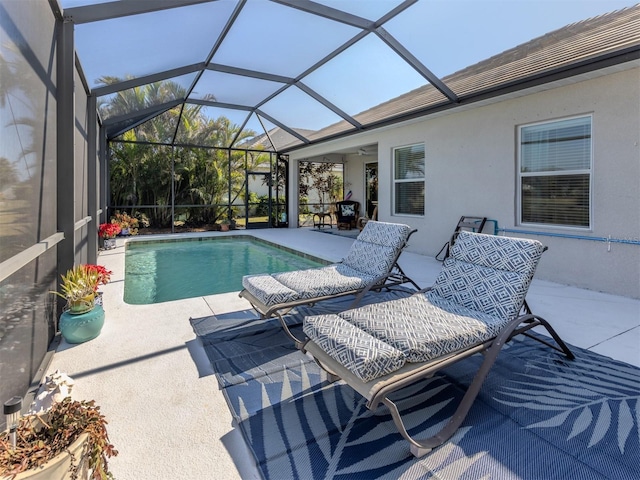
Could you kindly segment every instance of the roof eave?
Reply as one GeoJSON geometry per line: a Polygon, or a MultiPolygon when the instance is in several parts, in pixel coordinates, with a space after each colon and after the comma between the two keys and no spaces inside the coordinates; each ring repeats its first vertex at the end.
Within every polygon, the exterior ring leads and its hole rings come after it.
{"type": "Polygon", "coordinates": [[[542,72],[534,75],[459,97],[458,102],[446,102],[398,115],[368,124],[358,129],[332,135],[303,144],[281,149],[279,153],[289,153],[312,146],[378,129],[423,117],[428,117],[435,114],[454,109],[459,109],[473,104],[548,84],[615,66],[640,60],[640,45],[634,45],[629,47],[542,72]]]}

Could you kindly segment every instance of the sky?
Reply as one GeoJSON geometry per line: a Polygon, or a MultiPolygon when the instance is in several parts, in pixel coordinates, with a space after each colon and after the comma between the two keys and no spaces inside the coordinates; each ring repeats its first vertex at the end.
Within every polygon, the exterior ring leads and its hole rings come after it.
{"type": "MultiPolygon", "coordinates": [[[[635,4],[632,0],[497,0],[490,1],[420,0],[385,25],[384,27],[438,76],[446,75],[567,24],[635,4]]],[[[136,75],[158,66],[174,67],[205,59],[235,4],[232,0],[222,1],[83,25],[76,29],[78,48],[86,71],[102,71],[99,66],[136,75]]],[[[225,64],[234,62],[239,66],[291,76],[299,74],[302,66],[311,66],[298,60],[302,57],[316,58],[319,53],[330,51],[357,33],[357,29],[316,17],[311,24],[302,21],[310,15],[264,0],[250,0],[213,60],[225,64]]],[[[400,0],[319,0],[324,4],[372,19],[397,5],[400,0]]],[[[80,4],[88,0],[61,0],[64,7],[80,4]]],[[[88,79],[94,84],[97,77],[88,79]]]]}
{"type": "MultiPolygon", "coordinates": [[[[635,4],[631,0],[495,0],[491,1],[419,0],[415,4],[385,24],[384,28],[438,77],[442,77],[568,24],[635,4]]],[[[77,51],[90,86],[97,86],[99,78],[104,75],[136,77],[204,61],[237,2],[230,0],[214,2],[76,26],[77,51]]],[[[213,59],[217,63],[291,77],[295,77],[358,33],[358,29],[264,0],[249,0],[213,59]]],[[[347,113],[353,115],[425,84],[426,80],[397,56],[376,35],[368,35],[355,45],[303,79],[304,83],[347,113]]],[[[265,104],[262,111],[288,125],[315,130],[339,120],[333,112],[319,105],[297,89],[293,88],[284,95],[265,104]]],[[[321,3],[370,19],[376,19],[397,5],[401,0],[316,0],[321,3]]],[[[237,87],[241,78],[218,75],[216,81],[195,87],[199,94],[212,93],[224,103],[238,103],[237,87]]],[[[62,8],[85,4],[87,0],[61,0],[62,8]]],[[[184,87],[190,85],[192,77],[184,76],[184,87]]],[[[254,106],[247,98],[246,106],[254,106]]]]}
{"type": "MultiPolygon", "coordinates": [[[[437,76],[442,77],[568,24],[636,4],[633,0],[420,0],[384,25],[385,29],[437,76]]],[[[75,35],[77,53],[90,86],[96,86],[100,77],[107,75],[120,77],[145,75],[204,61],[236,4],[236,0],[220,0],[214,2],[75,26],[75,35]]],[[[264,0],[249,0],[213,60],[217,63],[295,77],[358,33],[358,29],[264,0]],[[313,22],[302,21],[311,17],[313,22]]],[[[302,79],[305,84],[352,116],[371,107],[425,84],[426,80],[396,55],[376,35],[370,34],[323,66],[302,79]]],[[[290,87],[286,92],[260,107],[265,113],[287,125],[316,131],[341,119],[296,87],[290,87]]],[[[264,82],[216,72],[208,72],[196,89],[200,97],[211,92],[223,102],[253,106],[257,98],[273,92],[283,84],[264,82]],[[237,93],[240,85],[248,85],[250,94],[237,93]]],[[[376,19],[397,5],[401,0],[315,0],[320,3],[370,19],[376,19]]],[[[247,110],[225,110],[211,107],[202,110],[216,117],[223,114],[239,125],[247,116],[247,110]]],[[[11,99],[12,113],[3,108],[2,116],[11,114],[17,118],[28,114],[27,100],[16,94],[11,99]]],[[[17,141],[0,144],[0,156],[20,158],[21,144],[17,141]]],[[[64,9],[108,0],[58,0],[64,9]]],[[[261,133],[262,126],[254,114],[246,127],[261,133]]],[[[195,77],[194,73],[175,80],[188,89],[195,77]]],[[[21,127],[19,140],[28,145],[28,131],[21,127]]],[[[274,124],[263,118],[262,122],[267,129],[274,128],[274,124]]]]}
{"type": "Polygon", "coordinates": [[[431,0],[419,2],[410,8],[412,14],[392,20],[387,26],[388,30],[417,56],[438,76],[449,74],[542,35],[572,23],[636,4],[638,1],[598,0],[538,0],[466,1],[431,0]],[[432,49],[435,44],[440,49],[432,49]]]}
{"type": "MultiPolygon", "coordinates": [[[[571,23],[632,5],[634,0],[420,0],[385,24],[384,28],[438,77],[442,77],[571,23]]],[[[137,77],[205,61],[236,4],[236,0],[220,0],[207,3],[76,26],[75,38],[78,55],[90,86],[98,86],[101,76],[137,77]]],[[[292,77],[296,77],[358,33],[359,29],[265,0],[249,0],[213,58],[214,63],[292,77]]],[[[351,116],[425,84],[426,80],[398,56],[375,35],[370,34],[343,53],[302,79],[304,83],[351,116]]],[[[296,88],[292,87],[260,108],[269,115],[288,125],[316,131],[341,119],[296,88]]],[[[237,93],[238,85],[246,83],[242,77],[219,74],[206,76],[196,88],[199,98],[208,93],[225,103],[243,104],[243,96],[237,93]]],[[[401,0],[315,0],[319,3],[373,20],[400,4],[401,0]]],[[[59,0],[63,8],[103,2],[107,0],[59,0]]],[[[254,107],[259,88],[255,85],[244,98],[248,107],[254,107]]],[[[186,88],[192,84],[194,73],[177,80],[186,88]]],[[[264,85],[263,98],[280,84],[264,85]]]]}

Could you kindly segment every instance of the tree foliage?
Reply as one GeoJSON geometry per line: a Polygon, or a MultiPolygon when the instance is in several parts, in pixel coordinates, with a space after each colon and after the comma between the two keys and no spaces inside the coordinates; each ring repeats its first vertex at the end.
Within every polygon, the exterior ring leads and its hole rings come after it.
{"type": "Polygon", "coordinates": [[[342,197],[343,189],[343,178],[335,172],[336,163],[326,162],[300,162],[300,171],[299,194],[300,198],[309,198],[311,193],[315,190],[322,204],[318,209],[325,210],[328,204],[332,204],[342,197]]]}
{"type": "MultiPolygon", "coordinates": [[[[144,211],[151,225],[161,227],[171,226],[173,200],[177,216],[188,224],[210,224],[233,216],[232,205],[243,202],[246,190],[246,170],[271,170],[272,157],[268,152],[230,150],[232,143],[237,145],[257,135],[251,130],[241,130],[226,117],[210,118],[203,113],[201,105],[187,105],[176,107],[126,132],[111,143],[110,170],[111,204],[120,207],[129,207],[133,211],[144,211]],[[174,138],[179,146],[172,146],[174,138]]],[[[172,82],[158,82],[120,92],[100,106],[101,113],[110,117],[150,108],[186,96],[186,90],[172,82]]],[[[101,82],[108,84],[121,81],[115,78],[104,77],[101,82]]]]}

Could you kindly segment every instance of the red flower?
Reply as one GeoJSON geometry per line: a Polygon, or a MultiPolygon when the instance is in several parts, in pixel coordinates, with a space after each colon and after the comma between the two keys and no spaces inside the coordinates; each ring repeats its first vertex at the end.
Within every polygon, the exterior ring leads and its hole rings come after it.
{"type": "Polygon", "coordinates": [[[96,291],[100,284],[105,285],[110,281],[111,274],[114,272],[107,270],[103,265],[96,265],[86,264],[82,267],[90,274],[93,274],[97,276],[97,281],[95,287],[96,291]]]}
{"type": "Polygon", "coordinates": [[[120,233],[121,229],[120,225],[113,223],[104,223],[99,225],[99,236],[102,238],[113,238],[120,233]]]}

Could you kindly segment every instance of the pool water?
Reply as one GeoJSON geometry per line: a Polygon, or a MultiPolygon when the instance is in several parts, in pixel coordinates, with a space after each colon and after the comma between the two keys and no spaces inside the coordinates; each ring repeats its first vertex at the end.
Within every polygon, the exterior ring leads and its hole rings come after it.
{"type": "Polygon", "coordinates": [[[242,290],[242,276],[249,274],[272,273],[323,266],[325,262],[246,236],[211,239],[207,238],[148,242],[128,242],[125,254],[125,270],[124,301],[129,304],[150,304],[195,297],[238,291],[242,290]]]}

